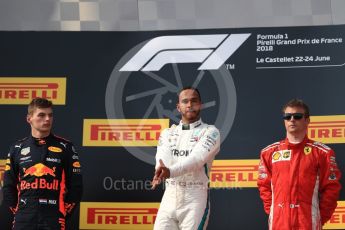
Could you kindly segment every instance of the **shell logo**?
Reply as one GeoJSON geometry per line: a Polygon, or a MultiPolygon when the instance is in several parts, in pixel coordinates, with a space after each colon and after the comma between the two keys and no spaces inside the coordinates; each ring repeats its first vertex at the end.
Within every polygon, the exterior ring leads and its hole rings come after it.
{"type": "Polygon", "coordinates": [[[280,159],[281,155],[280,152],[275,152],[272,157],[274,161],[275,160],[276,161],[280,159]]]}
{"type": "Polygon", "coordinates": [[[62,152],[62,149],[57,147],[51,146],[47,148],[49,149],[48,150],[52,151],[53,152],[62,152]]]}

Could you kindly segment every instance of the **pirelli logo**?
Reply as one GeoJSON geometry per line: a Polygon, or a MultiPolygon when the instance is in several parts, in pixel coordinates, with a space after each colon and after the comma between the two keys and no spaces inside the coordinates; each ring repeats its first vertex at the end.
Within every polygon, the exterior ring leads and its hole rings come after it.
{"type": "Polygon", "coordinates": [[[130,230],[153,229],[153,225],[155,221],[159,206],[159,203],[131,203],[87,202],[81,202],[80,207],[80,229],[126,229],[130,230]]]}
{"type": "Polygon", "coordinates": [[[211,188],[238,188],[253,187],[257,187],[258,169],[259,160],[253,159],[255,160],[214,160],[210,174],[210,184],[211,188]]]}
{"type": "Polygon", "coordinates": [[[333,214],[331,218],[323,227],[323,229],[345,229],[345,201],[338,201],[338,205],[333,214]]]}
{"type": "Polygon", "coordinates": [[[158,141],[160,134],[162,130],[169,127],[169,119],[84,119],[83,142],[83,146],[157,146],[158,141]]]}
{"type": "Polygon", "coordinates": [[[311,119],[308,130],[308,135],[311,139],[325,143],[345,143],[345,115],[336,115],[332,116],[311,116],[310,119],[311,119]]]}
{"type": "Polygon", "coordinates": [[[66,78],[34,78],[6,77],[0,77],[0,104],[27,104],[34,98],[41,97],[46,98],[53,101],[54,104],[60,105],[64,105],[66,100],[66,78]]]}
{"type": "Polygon", "coordinates": [[[0,188],[4,187],[3,186],[4,173],[5,169],[6,160],[4,159],[0,159],[0,188]]]}

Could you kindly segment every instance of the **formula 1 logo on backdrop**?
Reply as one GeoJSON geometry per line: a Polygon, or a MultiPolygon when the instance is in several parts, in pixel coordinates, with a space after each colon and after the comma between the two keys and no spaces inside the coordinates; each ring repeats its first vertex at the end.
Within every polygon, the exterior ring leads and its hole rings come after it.
{"type": "MultiPolygon", "coordinates": [[[[109,78],[105,96],[105,108],[108,119],[157,119],[168,118],[172,124],[177,124],[180,120],[180,115],[176,108],[177,93],[184,87],[191,86],[199,89],[202,96],[202,117],[207,123],[211,123],[220,129],[222,142],[227,138],[233,124],[236,112],[237,102],[236,89],[230,70],[234,70],[236,62],[242,62],[241,55],[234,55],[250,37],[251,33],[232,34],[227,30],[218,30],[219,34],[215,34],[215,30],[205,34],[205,30],[201,30],[202,34],[179,35],[167,34],[172,32],[163,32],[165,36],[156,36],[156,33],[148,32],[135,32],[133,38],[138,40],[136,45],[128,50],[117,62],[109,78]],[[151,34],[155,36],[145,41],[141,38],[150,36],[151,34]],[[231,64],[226,63],[231,56],[231,64]],[[229,64],[232,68],[227,68],[229,64]]],[[[150,164],[155,165],[154,154],[156,150],[155,146],[148,147],[138,146],[125,146],[126,150],[139,159],[150,164]]],[[[189,33],[199,32],[194,30],[189,33]]]]}
{"type": "Polygon", "coordinates": [[[165,65],[169,63],[203,63],[197,70],[214,70],[219,68],[247,39],[252,34],[248,33],[243,34],[222,34],[200,35],[165,36],[158,37],[151,40],[132,57],[119,71],[158,71],[165,65]]]}

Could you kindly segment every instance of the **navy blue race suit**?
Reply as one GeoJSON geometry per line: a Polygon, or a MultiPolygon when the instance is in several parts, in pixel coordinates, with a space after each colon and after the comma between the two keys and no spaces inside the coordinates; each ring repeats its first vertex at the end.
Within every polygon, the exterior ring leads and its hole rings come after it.
{"type": "Polygon", "coordinates": [[[47,137],[40,139],[30,136],[16,142],[10,149],[6,163],[4,177],[4,187],[3,185],[4,200],[10,208],[14,214],[13,229],[60,229],[65,229],[65,217],[71,213],[75,205],[81,200],[82,190],[82,183],[81,168],[78,155],[72,143],[60,137],[51,134],[47,137]]]}

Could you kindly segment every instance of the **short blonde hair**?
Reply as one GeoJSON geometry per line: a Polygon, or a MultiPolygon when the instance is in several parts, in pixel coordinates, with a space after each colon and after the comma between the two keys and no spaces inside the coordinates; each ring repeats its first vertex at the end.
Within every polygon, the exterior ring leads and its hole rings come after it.
{"type": "Polygon", "coordinates": [[[32,100],[28,106],[28,115],[32,115],[35,109],[38,108],[51,108],[53,105],[52,101],[49,100],[44,98],[38,98],[40,97],[32,99],[32,100]]]}

